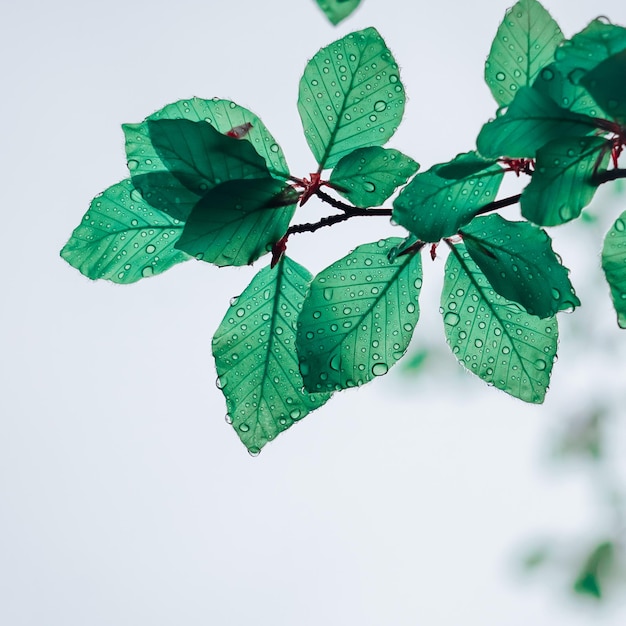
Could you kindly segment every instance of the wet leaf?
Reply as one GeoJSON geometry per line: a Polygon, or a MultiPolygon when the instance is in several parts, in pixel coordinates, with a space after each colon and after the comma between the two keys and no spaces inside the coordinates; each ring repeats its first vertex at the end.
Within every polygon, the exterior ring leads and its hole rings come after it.
{"type": "Polygon", "coordinates": [[[613,303],[617,316],[617,321],[620,328],[626,329],[626,210],[619,217],[614,223],[605,238],[602,253],[602,265],[611,293],[613,303]]]}
{"type": "Polygon", "coordinates": [[[572,112],[558,105],[547,95],[533,88],[522,87],[505,113],[483,126],[477,139],[478,152],[485,157],[534,158],[538,149],[555,139],[568,136],[582,136],[595,131],[596,123],[592,117],[572,112]]]}
{"type": "Polygon", "coordinates": [[[470,256],[484,274],[495,291],[505,298],[522,305],[530,314],[543,318],[552,316],[561,310],[571,309],[581,304],[569,280],[568,272],[552,249],[551,240],[545,231],[528,222],[510,222],[496,214],[476,218],[462,230],[463,241],[470,256]]]}
{"type": "Polygon", "coordinates": [[[373,27],[350,34],[322,49],[308,62],[299,86],[298,108],[302,121],[306,139],[321,169],[334,167],[342,157],[358,148],[383,145],[393,134],[402,118],[405,102],[404,88],[400,80],[398,66],[379,33],[373,27]]]}
{"type": "Polygon", "coordinates": [[[260,178],[247,180],[234,180],[223,183],[207,192],[189,215],[183,232],[177,244],[178,248],[199,259],[221,266],[237,266],[249,264],[270,251],[273,244],[284,235],[295,210],[295,205],[276,207],[276,199],[285,191],[285,183],[272,178],[260,178]]]}
{"type": "Polygon", "coordinates": [[[595,68],[591,70],[581,79],[581,83],[609,116],[621,124],[626,124],[626,50],[622,50],[598,64],[595,68]]]}
{"type": "Polygon", "coordinates": [[[233,300],[213,339],[212,347],[218,375],[218,384],[226,399],[229,420],[238,436],[251,453],[257,454],[264,445],[329,399],[329,393],[309,394],[304,392],[295,349],[295,326],[311,277],[307,270],[285,256],[273,269],[266,267],[259,272],[240,296],[233,300]]]}
{"type": "Polygon", "coordinates": [[[590,203],[598,186],[592,179],[592,174],[606,170],[610,154],[610,142],[602,137],[588,136],[586,137],[565,137],[554,140],[538,150],[535,168],[531,181],[523,191],[520,201],[522,213],[525,218],[539,225],[550,226],[562,224],[578,217],[584,207],[590,203]]]}
{"type": "Polygon", "coordinates": [[[92,201],[88,211],[61,251],[62,258],[90,279],[106,279],[116,283],[128,284],[162,272],[176,264],[191,258],[173,247],[184,227],[180,222],[154,209],[143,201],[140,194],[134,189],[130,180],[125,180],[110,187],[92,201]]]}
{"type": "Polygon", "coordinates": [[[552,61],[556,48],[563,38],[560,28],[543,6],[536,0],[520,0],[506,12],[505,17],[498,30],[485,65],[485,79],[494,97],[499,105],[510,105],[519,88],[531,86],[541,69],[552,61]]]}
{"type": "Polygon", "coordinates": [[[336,25],[351,14],[357,7],[360,4],[361,0],[316,0],[318,4],[332,24],[336,25]]]}
{"type": "Polygon", "coordinates": [[[456,234],[461,227],[468,223],[483,206],[495,200],[504,172],[500,166],[470,155],[459,155],[450,164],[435,166],[426,172],[416,175],[402,191],[393,203],[393,219],[420,239],[427,242],[436,242],[443,238],[456,234]],[[448,172],[465,170],[473,172],[465,178],[459,179],[441,177],[438,172],[441,167],[448,172]]]}
{"type": "Polygon", "coordinates": [[[541,319],[528,313],[519,306],[496,293],[483,273],[471,258],[463,245],[452,246],[446,265],[441,304],[446,337],[454,355],[464,367],[488,383],[523,401],[534,403],[543,403],[557,349],[558,329],[556,318],[541,319]]]}
{"type": "Polygon", "coordinates": [[[393,194],[397,187],[404,184],[418,170],[419,166],[414,160],[398,151],[375,146],[358,149],[344,156],[337,164],[331,173],[330,182],[346,191],[339,190],[340,194],[347,198],[355,205],[361,207],[379,206],[393,194]]]}
{"type": "Polygon", "coordinates": [[[312,392],[342,389],[360,385],[386,373],[405,353],[419,317],[418,299],[422,282],[421,258],[419,254],[401,256],[392,263],[387,258],[389,251],[401,242],[398,237],[359,246],[351,253],[318,274],[312,283],[298,321],[297,348],[300,360],[300,368],[306,388],[312,392]]]}

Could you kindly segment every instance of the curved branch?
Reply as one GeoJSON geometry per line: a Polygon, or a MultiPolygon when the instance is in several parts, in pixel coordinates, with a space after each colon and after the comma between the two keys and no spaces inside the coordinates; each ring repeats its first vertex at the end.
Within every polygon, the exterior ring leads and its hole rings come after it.
{"type": "Polygon", "coordinates": [[[626,178],[626,169],[614,169],[606,171],[597,174],[592,177],[592,182],[598,185],[614,180],[622,178],[626,178]]]}

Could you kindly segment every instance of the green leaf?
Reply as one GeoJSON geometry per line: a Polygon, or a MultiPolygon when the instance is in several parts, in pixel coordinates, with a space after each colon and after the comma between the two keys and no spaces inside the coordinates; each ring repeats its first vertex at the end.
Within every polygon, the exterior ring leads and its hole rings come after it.
{"type": "Polygon", "coordinates": [[[386,258],[390,250],[401,242],[398,237],[358,246],[352,253],[318,273],[312,284],[298,321],[297,348],[300,360],[300,368],[306,388],[311,391],[331,391],[360,385],[386,373],[392,365],[402,357],[406,350],[419,317],[418,298],[422,282],[421,258],[419,254],[401,256],[392,263],[386,258]]]}
{"type": "Polygon", "coordinates": [[[616,311],[618,324],[622,329],[626,329],[626,210],[614,223],[605,238],[602,253],[602,266],[608,283],[610,287],[613,304],[616,311]]]}
{"type": "Polygon", "coordinates": [[[271,250],[272,245],[284,235],[295,210],[295,205],[284,207],[281,199],[286,184],[273,178],[256,179],[227,181],[207,192],[190,214],[182,234],[176,245],[180,249],[202,260],[221,266],[237,266],[250,264],[271,250]]]}
{"type": "Polygon", "coordinates": [[[473,172],[463,179],[443,178],[437,174],[441,165],[435,166],[426,172],[416,175],[401,192],[394,202],[392,219],[406,228],[420,239],[427,242],[436,242],[443,238],[456,234],[460,227],[468,223],[483,206],[495,200],[504,172],[502,168],[493,162],[486,161],[471,153],[457,156],[451,163],[446,165],[444,171],[458,171],[462,169],[473,172]]]}
{"type": "Polygon", "coordinates": [[[330,183],[346,190],[338,190],[340,194],[347,198],[355,205],[361,207],[379,206],[383,203],[393,194],[397,187],[404,184],[418,170],[419,166],[414,160],[398,151],[393,149],[387,149],[376,146],[358,149],[346,155],[337,163],[330,176],[330,183]]]}
{"type": "Polygon", "coordinates": [[[590,71],[581,79],[581,83],[609,116],[621,124],[626,124],[626,50],[622,50],[603,61],[590,71]]]}
{"type": "Polygon", "coordinates": [[[579,594],[584,595],[590,595],[598,599],[602,597],[603,593],[602,584],[610,573],[613,564],[615,548],[612,542],[603,542],[596,546],[587,559],[579,573],[574,585],[574,591],[579,594]]]}
{"type": "Polygon", "coordinates": [[[528,313],[516,304],[504,298],[496,293],[485,276],[471,258],[463,245],[451,246],[451,252],[447,259],[441,302],[445,333],[453,353],[462,365],[488,383],[523,401],[541,404],[544,400],[557,348],[558,330],[556,318],[541,319],[528,313]]]}
{"type": "Polygon", "coordinates": [[[134,189],[131,181],[127,179],[109,188],[92,200],[90,208],[61,251],[62,258],[90,279],[105,279],[124,284],[135,282],[142,278],[163,272],[176,264],[189,259],[186,254],[174,248],[183,226],[179,221],[157,211],[143,201],[140,194],[134,189]]]}
{"type": "Polygon", "coordinates": [[[295,349],[295,326],[311,277],[307,270],[287,257],[283,257],[275,268],[266,267],[259,272],[240,296],[233,300],[213,339],[212,345],[218,376],[218,384],[226,399],[229,420],[241,440],[251,453],[256,454],[269,441],[327,401],[330,393],[308,394],[304,392],[295,349]]]}
{"type": "Polygon", "coordinates": [[[494,97],[499,105],[509,105],[520,87],[530,87],[541,69],[552,61],[556,48],[563,38],[560,28],[543,6],[536,0],[520,0],[506,12],[505,17],[498,30],[485,65],[485,79],[494,97]]]}
{"type": "Polygon", "coordinates": [[[550,226],[562,224],[579,216],[583,208],[592,200],[598,185],[593,182],[592,175],[606,169],[610,153],[610,142],[602,137],[592,136],[588,137],[567,137],[556,139],[538,150],[535,169],[531,181],[523,191],[520,202],[523,217],[539,225],[550,226]]]}
{"type": "Polygon", "coordinates": [[[568,271],[561,263],[552,249],[550,237],[545,231],[527,222],[509,222],[496,213],[475,219],[462,230],[463,241],[470,256],[484,274],[495,291],[505,298],[522,305],[530,314],[543,318],[553,316],[559,311],[579,306],[580,302],[575,294],[568,276],[568,271]]]}
{"type": "Polygon", "coordinates": [[[534,158],[538,149],[553,140],[561,137],[586,135],[594,131],[596,127],[596,121],[588,116],[572,112],[559,106],[548,96],[532,88],[522,87],[505,113],[483,126],[477,139],[478,150],[484,157],[534,158]]]}
{"type": "Polygon", "coordinates": [[[316,0],[319,5],[333,25],[336,25],[351,14],[357,7],[360,3],[361,0],[316,0]]]}
{"type": "Polygon", "coordinates": [[[190,121],[198,122],[205,121],[221,133],[225,134],[234,129],[243,126],[252,125],[242,139],[250,143],[265,161],[268,168],[274,177],[287,178],[289,174],[288,166],[283,151],[265,125],[253,112],[229,100],[215,98],[207,100],[195,97],[170,104],[149,116],[146,120],[177,119],[186,119],[190,121]]]}
{"type": "Polygon", "coordinates": [[[440,178],[457,180],[471,177],[482,172],[487,168],[497,163],[497,159],[486,159],[476,152],[460,153],[450,162],[434,166],[430,169],[435,172],[440,178]]]}
{"type": "Polygon", "coordinates": [[[342,157],[358,148],[383,145],[394,133],[402,118],[405,102],[404,89],[399,77],[398,66],[379,33],[373,27],[350,34],[322,49],[307,63],[299,88],[298,108],[307,141],[321,169],[334,167],[342,157]]]}

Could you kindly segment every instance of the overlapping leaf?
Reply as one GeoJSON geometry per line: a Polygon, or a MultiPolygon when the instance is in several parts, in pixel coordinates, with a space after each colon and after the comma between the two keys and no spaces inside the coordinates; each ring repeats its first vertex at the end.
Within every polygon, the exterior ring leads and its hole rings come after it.
{"type": "Polygon", "coordinates": [[[533,88],[522,87],[505,113],[483,126],[477,139],[478,150],[484,157],[495,158],[504,156],[512,158],[534,158],[538,149],[555,139],[568,136],[583,136],[594,131],[597,125],[592,117],[570,111],[558,105],[547,95],[533,88]]]}
{"type": "Polygon", "coordinates": [[[298,108],[302,121],[306,139],[321,169],[334,167],[341,157],[358,148],[383,145],[394,133],[402,117],[405,103],[404,89],[399,77],[398,67],[381,36],[373,27],[350,34],[319,51],[307,64],[299,88],[298,108]]]}
{"type": "Polygon", "coordinates": [[[505,298],[522,305],[530,314],[543,318],[555,315],[558,311],[572,308],[580,304],[569,279],[568,272],[552,249],[550,237],[545,231],[527,222],[509,222],[496,213],[475,219],[462,230],[463,241],[470,256],[484,274],[495,291],[505,298]]]}
{"type": "Polygon", "coordinates": [[[360,4],[361,0],[316,0],[321,9],[322,9],[332,24],[336,25],[351,14],[357,7],[360,4]]]}
{"type": "Polygon", "coordinates": [[[560,28],[543,6],[536,0],[520,0],[506,12],[505,17],[498,30],[485,65],[485,80],[498,104],[506,106],[510,104],[520,87],[530,87],[541,69],[552,61],[557,45],[564,39],[560,28]]]}
{"type": "Polygon", "coordinates": [[[416,175],[401,192],[394,202],[393,219],[420,239],[427,242],[438,242],[441,238],[455,235],[461,226],[467,224],[481,207],[490,202],[494,201],[504,173],[503,169],[493,161],[486,161],[473,153],[459,155],[449,164],[435,166],[426,172],[416,175]],[[459,179],[442,177],[438,174],[439,168],[444,168],[444,172],[471,172],[468,176],[459,179]]]}
{"type": "Polygon", "coordinates": [[[274,269],[266,267],[257,274],[242,294],[232,302],[213,339],[212,347],[218,374],[218,384],[225,396],[229,418],[238,436],[251,453],[256,454],[269,441],[327,401],[330,393],[308,394],[304,392],[295,349],[295,326],[311,276],[307,270],[285,256],[274,269]]]}
{"type": "Polygon", "coordinates": [[[286,184],[276,179],[267,177],[247,180],[234,180],[223,183],[207,192],[189,215],[183,232],[176,245],[180,249],[202,260],[221,266],[231,265],[236,266],[250,264],[269,251],[274,243],[284,235],[295,210],[295,204],[284,206],[283,194],[286,184]]]}
{"type": "Polygon", "coordinates": [[[338,187],[339,193],[350,200],[355,206],[366,207],[381,205],[388,199],[399,186],[405,184],[409,177],[415,173],[420,166],[412,159],[396,150],[382,148],[378,146],[358,149],[346,155],[337,164],[330,175],[330,182],[338,187]]]}
{"type": "Polygon", "coordinates": [[[626,49],[604,60],[586,74],[580,82],[610,117],[621,124],[626,124],[626,49]]]}
{"type": "Polygon", "coordinates": [[[461,364],[486,382],[526,402],[539,403],[543,402],[548,385],[557,347],[558,330],[556,318],[541,319],[528,313],[516,304],[504,298],[496,293],[485,276],[471,258],[463,245],[453,246],[447,261],[441,303],[445,334],[453,352],[461,364]]]}
{"type": "Polygon", "coordinates": [[[626,210],[615,222],[607,234],[604,243],[602,253],[602,266],[610,289],[614,307],[616,311],[618,324],[622,328],[626,328],[626,210]]]}
{"type": "Polygon", "coordinates": [[[602,137],[589,136],[585,137],[566,137],[556,139],[537,151],[536,166],[531,181],[523,191],[520,202],[523,216],[538,225],[551,226],[561,224],[578,217],[585,206],[591,202],[598,185],[593,180],[593,174],[606,169],[610,153],[610,142],[602,137]]]}
{"type": "Polygon", "coordinates": [[[61,256],[71,265],[91,279],[106,279],[118,283],[132,283],[142,278],[163,272],[174,265],[190,258],[185,253],[173,248],[184,226],[179,221],[161,213],[145,203],[129,179],[110,187],[92,201],[89,209],[61,252],[61,256]]]}
{"type": "Polygon", "coordinates": [[[398,237],[359,246],[351,253],[318,274],[311,285],[298,322],[297,343],[301,371],[306,388],[311,391],[328,391],[360,385],[386,373],[393,364],[402,357],[406,350],[419,316],[418,298],[422,282],[421,258],[419,254],[401,256],[392,263],[388,259],[388,252],[402,241],[398,237]]]}

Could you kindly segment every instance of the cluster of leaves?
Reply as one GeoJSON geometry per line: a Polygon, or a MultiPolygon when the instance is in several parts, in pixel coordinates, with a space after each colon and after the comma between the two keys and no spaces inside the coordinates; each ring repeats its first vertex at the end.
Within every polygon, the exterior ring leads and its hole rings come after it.
{"type": "Polygon", "coordinates": [[[351,14],[358,6],[362,0],[316,0],[317,3],[332,24],[336,25],[351,14]]]}
{"type": "MultiPolygon", "coordinates": [[[[294,177],[275,138],[254,114],[230,101],[191,99],[170,104],[138,124],[123,125],[130,178],[113,186],[94,199],[87,214],[61,252],[64,258],[88,277],[130,283],[192,257],[221,266],[249,264],[269,253],[272,260],[233,301],[213,339],[213,353],[231,424],[252,454],[327,400],[333,392],[364,384],[387,372],[405,353],[419,317],[418,299],[422,283],[421,250],[428,246],[433,257],[441,240],[449,247],[441,304],[446,338],[461,364],[487,382],[527,402],[543,402],[557,348],[557,313],[581,304],[543,226],[561,224],[579,216],[600,183],[625,175],[616,163],[626,139],[626,30],[599,19],[566,42],[557,24],[536,0],[521,0],[505,15],[486,62],[485,77],[499,107],[496,117],[481,129],[475,149],[417,175],[418,163],[398,151],[382,147],[394,133],[404,112],[405,94],[395,60],[375,28],[352,33],[320,50],[307,64],[299,86],[298,108],[307,142],[319,166],[309,177],[294,177]],[[407,236],[365,243],[315,276],[285,255],[288,238],[359,216],[389,216],[408,231],[407,236]],[[315,195],[337,211],[316,223],[290,224],[296,209],[315,195]],[[519,196],[496,199],[505,173],[530,175],[530,182],[519,196]],[[510,221],[493,212],[520,201],[524,221],[510,221]],[[402,186],[391,208],[379,208],[402,186]]],[[[626,325],[626,214],[616,221],[605,241],[603,263],[621,325],[626,325]]]]}

